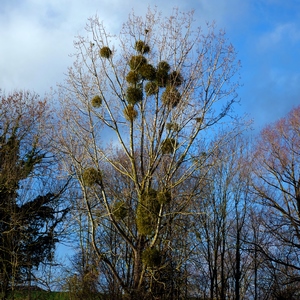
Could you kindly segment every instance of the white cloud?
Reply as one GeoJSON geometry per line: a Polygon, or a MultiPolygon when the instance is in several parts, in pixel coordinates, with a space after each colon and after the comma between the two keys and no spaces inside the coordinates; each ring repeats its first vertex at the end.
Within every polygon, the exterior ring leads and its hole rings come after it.
{"type": "Polygon", "coordinates": [[[215,0],[198,0],[198,8],[197,10],[202,18],[207,21],[215,20],[218,26],[225,28],[231,27],[236,25],[236,23],[242,21],[240,20],[246,21],[250,9],[250,5],[251,1],[245,0],[229,0],[225,1],[215,0]]]}
{"type": "Polygon", "coordinates": [[[287,42],[292,43],[296,43],[300,41],[300,29],[297,23],[288,22],[290,23],[283,23],[279,24],[273,28],[272,29],[272,30],[261,35],[258,41],[258,49],[261,51],[268,51],[276,46],[277,46],[284,43],[285,45],[287,42]]]}
{"type": "Polygon", "coordinates": [[[68,55],[72,50],[74,36],[83,28],[91,8],[86,9],[84,5],[80,6],[72,6],[71,1],[65,0],[40,1],[36,0],[23,1],[19,6],[6,4],[5,9],[1,10],[0,33],[0,65],[1,69],[0,78],[0,87],[9,91],[13,89],[28,89],[37,91],[43,93],[62,79],[63,74],[70,62],[68,55]]]}
{"type": "MultiPolygon", "coordinates": [[[[7,90],[23,88],[34,90],[42,94],[58,82],[62,82],[65,73],[72,60],[68,55],[74,52],[73,43],[74,37],[79,34],[85,34],[84,28],[88,18],[97,14],[109,30],[114,31],[119,28],[133,8],[136,14],[144,15],[150,3],[137,0],[84,0],[1,0],[0,13],[0,87],[7,90]]],[[[226,28],[236,39],[234,44],[244,57],[243,65],[247,67],[243,69],[244,78],[255,76],[242,100],[250,103],[248,110],[258,114],[259,107],[268,106],[273,100],[273,107],[281,107],[281,103],[287,103],[279,99],[286,93],[282,92],[273,93],[269,92],[275,84],[270,72],[264,72],[263,67],[270,71],[270,65],[276,64],[276,68],[284,74],[284,70],[296,56],[289,51],[289,43],[297,43],[300,39],[300,31],[295,18],[285,22],[279,18],[275,27],[267,32],[262,33],[258,27],[265,24],[262,18],[262,10],[256,15],[256,7],[251,0],[197,0],[189,1],[175,0],[171,1],[151,0],[151,7],[157,6],[158,11],[162,11],[164,15],[169,15],[173,7],[177,5],[180,10],[195,9],[195,15],[196,25],[204,25],[206,21],[216,20],[217,27],[226,28]],[[257,82],[262,82],[262,87],[257,86],[257,82]],[[254,105],[252,101],[261,101],[254,105]],[[260,51],[255,51],[256,44],[260,51]],[[279,64],[283,65],[282,70],[279,64]]],[[[290,102],[295,93],[297,84],[289,85],[290,93],[290,102]]],[[[284,84],[277,83],[280,88],[284,89],[284,84]]],[[[264,119],[269,110],[264,110],[264,119]]],[[[294,82],[298,82],[299,77],[295,77],[294,82]]]]}
{"type": "MultiPolygon", "coordinates": [[[[84,33],[84,28],[88,18],[96,14],[102,19],[110,31],[120,27],[123,21],[131,11],[133,6],[137,14],[144,14],[149,6],[144,3],[136,0],[135,1],[127,0],[122,1],[118,0],[87,0],[83,1],[65,0],[36,0],[8,1],[2,0],[0,11],[0,66],[1,70],[0,77],[0,87],[9,91],[13,89],[28,89],[37,91],[42,94],[64,78],[63,74],[71,63],[68,55],[73,52],[73,43],[74,37],[80,33],[84,33]]],[[[174,5],[176,5],[176,1],[162,6],[166,11],[174,5]]],[[[160,1],[156,0],[151,5],[159,4],[160,1]]]]}

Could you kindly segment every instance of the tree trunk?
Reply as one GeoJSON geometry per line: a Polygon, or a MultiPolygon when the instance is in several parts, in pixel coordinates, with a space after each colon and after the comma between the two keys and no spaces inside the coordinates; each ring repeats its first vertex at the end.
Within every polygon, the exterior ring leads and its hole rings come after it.
{"type": "Polygon", "coordinates": [[[133,278],[133,285],[131,298],[132,300],[137,299],[143,299],[142,295],[143,293],[143,285],[142,280],[143,272],[142,267],[143,269],[142,262],[142,254],[144,247],[144,238],[141,234],[138,238],[137,244],[136,251],[134,255],[134,259],[133,278]]]}
{"type": "Polygon", "coordinates": [[[236,250],[236,262],[235,279],[235,300],[240,300],[240,277],[241,271],[240,272],[241,265],[240,267],[241,262],[240,247],[240,230],[238,227],[237,233],[236,250]]]}

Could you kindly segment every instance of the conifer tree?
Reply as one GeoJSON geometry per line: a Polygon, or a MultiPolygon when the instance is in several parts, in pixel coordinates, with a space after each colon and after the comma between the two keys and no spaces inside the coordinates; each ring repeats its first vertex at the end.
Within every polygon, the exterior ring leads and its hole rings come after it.
{"type": "Polygon", "coordinates": [[[38,190],[42,180],[52,180],[48,175],[48,167],[46,162],[48,150],[42,141],[47,130],[44,122],[49,117],[46,102],[40,101],[37,95],[27,92],[15,92],[9,95],[0,94],[0,223],[0,278],[1,298],[6,299],[9,291],[13,291],[16,286],[27,284],[27,280],[30,280],[32,269],[38,267],[41,262],[52,260],[54,247],[57,240],[56,228],[65,212],[58,213],[58,200],[60,196],[53,187],[52,191],[43,183],[43,191],[38,190]]]}

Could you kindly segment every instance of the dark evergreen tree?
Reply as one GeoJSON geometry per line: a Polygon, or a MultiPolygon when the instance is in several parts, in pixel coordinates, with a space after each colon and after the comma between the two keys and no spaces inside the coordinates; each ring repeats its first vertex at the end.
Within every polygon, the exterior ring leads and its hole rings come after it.
{"type": "Polygon", "coordinates": [[[47,150],[43,148],[43,135],[47,129],[44,123],[47,118],[47,110],[46,103],[39,100],[37,96],[29,93],[14,93],[10,96],[0,95],[0,217],[0,276],[1,298],[6,299],[9,291],[13,291],[17,284],[23,284],[30,279],[32,269],[39,266],[41,262],[51,260],[55,244],[58,240],[56,228],[68,210],[58,211],[58,201],[62,192],[46,190],[41,190],[41,183],[39,179],[47,180],[47,150]]]}

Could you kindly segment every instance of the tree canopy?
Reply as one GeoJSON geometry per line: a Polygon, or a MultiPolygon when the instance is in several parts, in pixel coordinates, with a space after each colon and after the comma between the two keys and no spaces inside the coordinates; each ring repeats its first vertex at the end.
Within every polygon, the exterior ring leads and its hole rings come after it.
{"type": "Polygon", "coordinates": [[[250,299],[257,300],[300,299],[299,231],[300,219],[299,130],[300,108],[296,107],[285,117],[267,126],[253,138],[244,119],[233,115],[239,86],[239,63],[234,48],[227,39],[225,33],[212,24],[199,28],[192,12],[180,12],[175,8],[167,18],[155,9],[149,9],[144,17],[131,13],[118,34],[111,34],[97,16],[89,19],[86,28],[86,36],[78,36],[74,43],[75,51],[73,64],[68,70],[65,81],[58,88],[50,101],[30,92],[0,93],[0,286],[2,299],[16,296],[15,289],[32,283],[50,289],[60,289],[69,294],[62,295],[76,300],[85,299],[250,299]],[[66,235],[73,251],[68,263],[55,260],[55,247],[66,235]]]}
{"type": "Polygon", "coordinates": [[[56,229],[65,213],[63,210],[59,211],[58,201],[60,197],[60,189],[50,189],[45,180],[52,181],[50,166],[51,160],[47,161],[49,152],[47,145],[47,137],[48,126],[45,122],[49,116],[49,110],[45,101],[40,100],[36,94],[28,92],[15,92],[7,96],[2,92],[0,96],[0,258],[1,298],[6,299],[9,290],[13,290],[15,286],[30,279],[32,269],[39,266],[41,262],[51,261],[55,245],[58,240],[56,229]]]}
{"type": "Polygon", "coordinates": [[[150,293],[151,297],[166,297],[167,283],[163,273],[174,268],[181,273],[182,257],[176,262],[173,226],[185,219],[181,217],[191,212],[191,205],[199,190],[202,178],[194,179],[195,174],[199,174],[203,161],[199,159],[200,153],[207,150],[208,157],[212,150],[200,145],[211,128],[228,115],[235,100],[238,84],[236,74],[239,66],[233,46],[227,41],[223,32],[217,32],[212,25],[203,30],[196,27],[192,12],[184,13],[174,10],[170,17],[164,18],[158,12],[149,10],[144,18],[131,14],[118,36],[109,34],[97,17],[91,19],[87,27],[88,38],[79,37],[75,44],[77,52],[75,63],[69,70],[65,85],[61,87],[62,123],[63,140],[58,141],[67,162],[67,172],[75,174],[82,191],[82,202],[88,218],[90,239],[100,263],[108,271],[107,280],[117,281],[119,287],[117,293],[125,293],[128,297],[137,298],[150,293]],[[100,236],[112,236],[119,246],[115,249],[111,241],[101,240],[100,236]]]}

